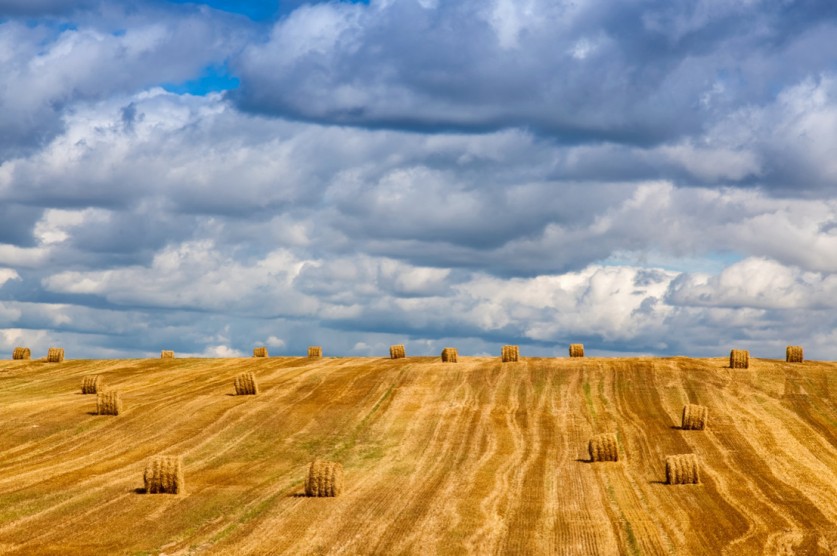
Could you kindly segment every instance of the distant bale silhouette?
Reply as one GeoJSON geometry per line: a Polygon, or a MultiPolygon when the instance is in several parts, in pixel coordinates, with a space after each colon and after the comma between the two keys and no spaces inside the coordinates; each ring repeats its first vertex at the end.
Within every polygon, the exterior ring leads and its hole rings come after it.
{"type": "Polygon", "coordinates": [[[706,426],[708,418],[708,410],[705,406],[693,404],[687,404],[683,407],[681,423],[681,429],[686,430],[703,430],[706,426]]]}
{"type": "Polygon", "coordinates": [[[343,467],[341,463],[332,462],[320,460],[314,460],[309,467],[309,471],[305,486],[305,495],[311,497],[336,497],[342,492],[344,482],[343,471],[343,467]]]}
{"type": "Polygon", "coordinates": [[[406,358],[405,346],[402,344],[398,344],[390,346],[390,359],[406,358]]]}
{"type": "Polygon", "coordinates": [[[103,382],[101,375],[91,375],[83,377],[81,386],[82,394],[95,394],[102,390],[103,382]]]}
{"type": "Polygon", "coordinates": [[[680,455],[672,455],[666,457],[666,483],[671,485],[684,484],[699,484],[699,466],[696,454],[682,454],[680,455]]]}
{"type": "Polygon", "coordinates": [[[786,351],[786,362],[803,362],[803,346],[787,346],[786,351]]]}
{"type": "Polygon", "coordinates": [[[584,348],[583,344],[570,344],[569,349],[569,355],[571,358],[576,357],[584,357],[584,348]]]}
{"type": "Polygon", "coordinates": [[[64,358],[64,349],[62,348],[50,347],[48,351],[47,362],[56,363],[63,362],[64,358]]]}
{"type": "Polygon", "coordinates": [[[119,415],[123,410],[122,401],[118,391],[107,391],[103,392],[99,391],[97,398],[97,415],[119,415]]]}
{"type": "Polygon", "coordinates": [[[515,345],[503,345],[501,352],[501,358],[502,362],[519,362],[519,346],[515,345]]]}
{"type": "Polygon", "coordinates": [[[615,433],[604,433],[596,435],[589,440],[588,449],[591,461],[594,462],[618,461],[618,456],[617,439],[615,433]]]}
{"type": "Polygon", "coordinates": [[[268,357],[268,351],[266,347],[262,346],[260,347],[255,347],[253,350],[253,357],[268,357]]]}
{"type": "Polygon", "coordinates": [[[441,358],[442,362],[453,363],[458,363],[458,353],[456,348],[449,347],[445,347],[441,353],[441,358]]]}
{"type": "Polygon", "coordinates": [[[174,351],[170,350],[162,350],[161,353],[161,359],[174,359],[175,355],[174,351]]]}
{"type": "Polygon", "coordinates": [[[735,369],[745,369],[749,368],[749,351],[745,350],[733,349],[730,353],[730,363],[729,367],[735,369]]]}
{"type": "Polygon", "coordinates": [[[311,358],[321,358],[323,353],[322,348],[321,346],[309,346],[308,349],[308,357],[311,358]]]}
{"type": "Polygon", "coordinates": [[[162,456],[158,455],[151,458],[146,465],[143,476],[146,493],[151,494],[165,493],[172,494],[183,494],[185,491],[185,483],[182,468],[182,458],[179,456],[162,456]]]}
{"type": "Polygon", "coordinates": [[[31,352],[30,348],[26,347],[15,347],[13,351],[12,358],[14,360],[29,360],[31,357],[31,352]]]}

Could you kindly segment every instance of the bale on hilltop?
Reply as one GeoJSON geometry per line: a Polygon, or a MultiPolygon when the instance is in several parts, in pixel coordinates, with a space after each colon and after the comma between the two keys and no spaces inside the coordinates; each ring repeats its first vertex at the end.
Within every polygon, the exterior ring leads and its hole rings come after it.
{"type": "Polygon", "coordinates": [[[103,392],[99,391],[97,398],[97,415],[119,415],[122,411],[122,401],[118,391],[107,391],[103,392]]]}
{"type": "Polygon", "coordinates": [[[268,352],[266,347],[262,346],[260,347],[255,347],[253,350],[253,357],[268,357],[268,352]]]}
{"type": "Polygon", "coordinates": [[[800,363],[804,361],[803,354],[803,346],[787,346],[786,351],[786,362],[796,362],[800,363]]]}
{"type": "Polygon", "coordinates": [[[699,466],[696,454],[682,454],[675,455],[667,456],[665,461],[666,471],[666,483],[671,485],[684,484],[700,484],[699,473],[699,466]]]}
{"type": "Polygon", "coordinates": [[[179,456],[162,456],[158,455],[151,458],[147,463],[145,468],[143,477],[145,488],[145,492],[151,494],[163,493],[174,494],[183,494],[185,491],[185,483],[182,468],[182,458],[179,456]]]}
{"type": "Polygon", "coordinates": [[[588,446],[588,450],[591,462],[603,462],[610,461],[614,462],[618,461],[618,456],[617,439],[615,433],[604,433],[593,436],[590,440],[588,446]]]}
{"type": "Polygon", "coordinates": [[[749,368],[749,351],[745,350],[733,349],[730,353],[730,362],[729,367],[733,369],[745,369],[749,368]]]}
{"type": "Polygon", "coordinates": [[[236,395],[257,395],[259,391],[258,385],[252,372],[245,372],[236,377],[234,384],[236,395]]]}
{"type": "Polygon", "coordinates": [[[95,394],[102,390],[103,386],[103,381],[101,375],[91,375],[83,377],[81,386],[82,394],[95,394]]]}
{"type": "Polygon", "coordinates": [[[515,345],[503,345],[501,352],[501,358],[502,362],[519,362],[519,346],[515,345]]]}
{"type": "Polygon", "coordinates": [[[445,347],[441,353],[441,361],[449,363],[458,363],[458,353],[456,348],[449,347],[445,347]]]}
{"type": "Polygon", "coordinates": [[[318,460],[314,460],[310,465],[307,479],[305,483],[305,495],[311,497],[336,497],[342,492],[344,482],[343,471],[343,467],[341,463],[318,460]]]}
{"type": "Polygon", "coordinates": [[[170,350],[162,350],[161,353],[161,359],[174,359],[175,355],[174,351],[170,350]]]}
{"type": "Polygon", "coordinates": [[[390,359],[406,358],[405,346],[402,344],[398,344],[390,346],[390,359]]]}
{"type": "Polygon", "coordinates": [[[583,344],[576,343],[578,344],[569,344],[569,355],[571,358],[576,357],[584,357],[584,348],[583,344]]]}
{"type": "Polygon", "coordinates": [[[29,360],[31,357],[31,352],[30,348],[26,347],[15,347],[13,351],[12,358],[14,360],[29,360]]]}
{"type": "Polygon", "coordinates": [[[50,347],[48,351],[47,362],[54,363],[63,362],[64,358],[64,349],[62,348],[50,347]]]}
{"type": "Polygon", "coordinates": [[[683,430],[703,430],[706,426],[708,418],[708,408],[704,406],[695,404],[685,404],[682,411],[681,428],[683,430]]]}
{"type": "Polygon", "coordinates": [[[322,348],[321,346],[309,346],[308,349],[308,357],[311,358],[321,358],[323,353],[322,348]]]}

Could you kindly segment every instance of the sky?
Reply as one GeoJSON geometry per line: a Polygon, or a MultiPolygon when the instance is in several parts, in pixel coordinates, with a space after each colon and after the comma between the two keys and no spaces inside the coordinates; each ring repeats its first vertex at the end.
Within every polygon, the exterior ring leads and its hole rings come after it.
{"type": "Polygon", "coordinates": [[[837,360],[837,3],[830,0],[374,0],[368,2],[99,0],[0,0],[0,351],[28,345],[36,357],[59,345],[69,358],[143,358],[171,348],[181,356],[245,356],[264,344],[272,355],[305,355],[307,345],[322,345],[326,356],[385,356],[391,343],[405,343],[408,355],[436,355],[447,345],[466,355],[499,355],[502,344],[519,344],[522,356],[565,356],[569,342],[584,343],[588,355],[724,356],[733,348],[749,349],[754,357],[782,358],[786,344],[803,345],[808,358],[837,360]]]}

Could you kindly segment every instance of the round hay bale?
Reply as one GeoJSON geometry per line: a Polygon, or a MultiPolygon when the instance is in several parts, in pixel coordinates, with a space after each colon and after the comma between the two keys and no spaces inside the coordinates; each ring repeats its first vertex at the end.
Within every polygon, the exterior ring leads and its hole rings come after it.
{"type": "Polygon", "coordinates": [[[745,369],[749,368],[749,351],[743,350],[733,349],[730,353],[730,362],[729,367],[733,369],[745,369]]]}
{"type": "Polygon", "coordinates": [[[308,349],[308,357],[311,358],[321,358],[322,356],[322,347],[320,346],[309,346],[308,349]]]}
{"type": "Polygon", "coordinates": [[[786,351],[786,362],[802,363],[804,359],[803,354],[803,346],[787,346],[786,351]]]}
{"type": "Polygon", "coordinates": [[[161,353],[161,359],[174,359],[175,355],[174,351],[170,350],[162,350],[161,353]]]}
{"type": "Polygon", "coordinates": [[[677,455],[667,456],[665,461],[666,471],[666,483],[671,485],[684,484],[700,484],[699,473],[699,464],[696,454],[682,454],[677,455]]]}
{"type": "Polygon", "coordinates": [[[571,358],[576,357],[584,357],[584,348],[583,344],[570,344],[569,349],[569,355],[571,358]]]}
{"type": "Polygon", "coordinates": [[[50,347],[48,351],[47,362],[54,363],[63,362],[64,358],[64,349],[62,348],[50,347]]]}
{"type": "Polygon", "coordinates": [[[122,401],[118,391],[99,391],[97,397],[97,415],[119,415],[122,411],[122,401]]]}
{"type": "Polygon", "coordinates": [[[449,347],[445,347],[441,353],[441,361],[448,363],[458,363],[458,353],[456,348],[449,347]]]}
{"type": "Polygon", "coordinates": [[[393,359],[405,358],[406,356],[405,347],[402,343],[397,345],[390,346],[390,358],[393,359]]]}
{"type": "Polygon", "coordinates": [[[268,352],[266,347],[262,346],[260,347],[255,347],[253,350],[253,357],[268,357],[268,352]]]}
{"type": "Polygon", "coordinates": [[[12,358],[14,360],[29,360],[31,357],[31,352],[30,348],[26,347],[15,347],[13,351],[12,358]]]}
{"type": "Polygon", "coordinates": [[[708,408],[702,405],[690,404],[685,404],[682,412],[681,429],[684,430],[704,430],[708,420],[708,408]]]}
{"type": "Polygon", "coordinates": [[[588,445],[588,450],[591,462],[603,462],[610,461],[614,462],[618,461],[618,456],[617,439],[615,433],[602,433],[591,438],[588,445]]]}
{"type": "Polygon", "coordinates": [[[101,375],[91,375],[83,377],[81,386],[82,394],[95,394],[103,389],[103,381],[101,375]]]}
{"type": "Polygon", "coordinates": [[[258,385],[252,372],[245,372],[236,377],[234,383],[236,395],[256,395],[259,391],[258,385]]]}
{"type": "Polygon", "coordinates": [[[311,497],[333,497],[337,496],[342,492],[344,483],[343,472],[343,467],[341,463],[318,460],[314,460],[309,467],[309,471],[305,486],[305,495],[311,497]]]}
{"type": "Polygon", "coordinates": [[[501,358],[502,362],[519,362],[519,346],[515,345],[503,345],[501,352],[501,358]]]}
{"type": "Polygon", "coordinates": [[[151,494],[165,493],[172,494],[181,494],[185,493],[185,483],[182,468],[182,458],[179,456],[160,456],[158,455],[151,458],[147,463],[145,468],[143,477],[146,493],[151,494]]]}

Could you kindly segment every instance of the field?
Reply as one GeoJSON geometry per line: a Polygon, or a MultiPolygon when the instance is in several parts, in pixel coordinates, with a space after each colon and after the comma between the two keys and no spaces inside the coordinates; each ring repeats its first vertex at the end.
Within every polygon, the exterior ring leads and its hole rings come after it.
{"type": "Polygon", "coordinates": [[[177,359],[43,362],[10,360],[0,363],[0,554],[669,554],[837,554],[837,364],[750,359],[750,369],[728,369],[728,358],[522,359],[520,363],[460,356],[457,364],[443,364],[436,358],[377,359],[357,358],[177,359]],[[157,454],[183,455],[186,494],[176,495],[142,493],[145,461],[157,454]],[[316,457],[344,463],[345,491],[338,498],[305,498],[302,491],[308,465],[316,457]],[[82,376],[100,373],[106,386],[120,391],[125,410],[118,416],[95,415],[96,395],[81,395],[82,376]],[[665,485],[665,455],[696,453],[702,474],[700,485],[665,485]],[[589,463],[586,443],[595,433],[616,432],[620,461],[589,463]],[[679,430],[681,409],[689,402],[709,407],[707,430],[679,430]],[[233,379],[247,370],[254,373],[261,392],[255,396],[234,396],[233,379]]]}

